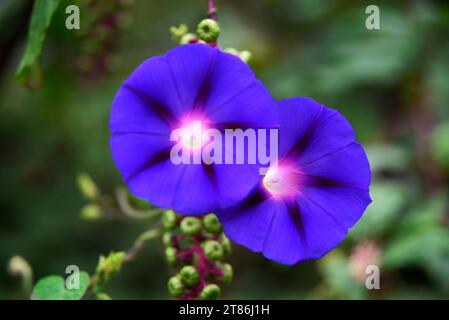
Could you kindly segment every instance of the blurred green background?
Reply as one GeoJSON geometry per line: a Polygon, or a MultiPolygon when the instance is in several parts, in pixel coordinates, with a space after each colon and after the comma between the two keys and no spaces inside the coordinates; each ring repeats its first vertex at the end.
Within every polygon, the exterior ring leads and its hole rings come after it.
{"type": "MultiPolygon", "coordinates": [[[[277,0],[217,0],[221,29],[220,46],[251,50],[253,57],[251,65],[276,99],[306,95],[342,112],[352,124],[359,140],[366,147],[373,171],[372,196],[374,201],[343,243],[322,260],[301,263],[289,268],[271,262],[245,248],[236,246],[230,259],[235,271],[235,281],[224,290],[224,298],[315,299],[319,298],[356,299],[449,298],[449,3],[445,1],[415,0],[397,1],[277,0]],[[381,272],[381,290],[365,290],[363,271],[368,264],[379,264],[381,272]],[[371,3],[380,7],[381,30],[367,30],[365,9],[371,3]]],[[[194,31],[198,22],[206,16],[206,0],[64,1],[58,8],[48,33],[42,58],[43,84],[39,90],[29,91],[15,82],[14,75],[24,49],[29,18],[33,0],[1,0],[0,8],[0,299],[27,298],[21,289],[20,280],[8,273],[7,266],[10,256],[21,255],[32,265],[35,279],[51,274],[64,275],[66,265],[74,264],[89,272],[94,270],[99,254],[128,248],[139,233],[147,229],[144,222],[124,218],[112,219],[107,216],[91,222],[81,218],[80,211],[88,202],[78,190],[76,180],[80,172],[88,172],[104,195],[111,195],[122,182],[110,156],[108,140],[108,117],[113,96],[121,83],[139,63],[148,57],[161,54],[176,45],[169,33],[170,26],[186,23],[194,31]],[[81,8],[81,30],[75,31],[65,29],[65,6],[76,3],[81,8]],[[105,14],[120,22],[112,27],[97,17],[105,14]]],[[[114,298],[167,299],[166,283],[169,273],[164,261],[161,240],[149,243],[136,260],[128,264],[111,283],[109,293],[114,298]]]]}

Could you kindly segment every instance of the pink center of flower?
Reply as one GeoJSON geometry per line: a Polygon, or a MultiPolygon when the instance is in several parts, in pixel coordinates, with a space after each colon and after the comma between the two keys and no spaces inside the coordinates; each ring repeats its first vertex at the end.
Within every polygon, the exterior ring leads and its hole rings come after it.
{"type": "Polygon", "coordinates": [[[300,179],[300,175],[299,171],[295,166],[278,164],[269,167],[263,179],[262,183],[265,188],[273,197],[278,198],[287,198],[292,197],[297,195],[299,191],[300,179]]]}
{"type": "Polygon", "coordinates": [[[189,123],[181,128],[181,142],[184,147],[189,150],[195,151],[201,149],[208,141],[205,127],[200,120],[196,120],[189,123]]]}

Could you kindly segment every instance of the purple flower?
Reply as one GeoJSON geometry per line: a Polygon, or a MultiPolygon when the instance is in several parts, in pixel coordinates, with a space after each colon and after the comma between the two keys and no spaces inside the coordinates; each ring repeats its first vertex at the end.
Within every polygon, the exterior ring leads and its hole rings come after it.
{"type": "MultiPolygon", "coordinates": [[[[178,47],[169,51],[166,55],[153,57],[141,64],[122,85],[114,99],[110,122],[112,156],[118,168],[133,194],[163,208],[171,208],[183,214],[198,215],[233,205],[247,196],[260,179],[259,166],[247,164],[174,164],[170,158],[170,153],[176,142],[170,140],[170,135],[174,130],[182,128],[192,128],[191,124],[200,123],[206,127],[223,131],[228,128],[259,128],[274,127],[277,122],[276,104],[261,82],[256,79],[250,68],[237,57],[203,44],[192,44],[178,47]]],[[[200,152],[204,145],[194,136],[195,132],[187,130],[188,136],[183,150],[191,153],[200,152]]]]}
{"type": "Polygon", "coordinates": [[[263,252],[265,257],[289,265],[308,259],[320,258],[341,242],[349,229],[357,222],[371,201],[369,190],[371,174],[368,160],[362,147],[355,139],[355,133],[350,125],[341,114],[320,104],[309,98],[294,98],[279,101],[280,122],[279,145],[279,161],[276,167],[272,165],[248,198],[233,208],[217,212],[226,233],[232,240],[257,252],[263,252]]]}

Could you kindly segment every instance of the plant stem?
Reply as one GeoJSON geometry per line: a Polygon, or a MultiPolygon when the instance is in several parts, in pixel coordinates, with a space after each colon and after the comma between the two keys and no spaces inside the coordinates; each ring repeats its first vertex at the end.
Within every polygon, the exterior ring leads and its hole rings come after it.
{"type": "Polygon", "coordinates": [[[215,1],[213,0],[208,0],[208,14],[209,18],[216,21],[217,19],[216,14],[217,10],[215,5],[215,1]]]}

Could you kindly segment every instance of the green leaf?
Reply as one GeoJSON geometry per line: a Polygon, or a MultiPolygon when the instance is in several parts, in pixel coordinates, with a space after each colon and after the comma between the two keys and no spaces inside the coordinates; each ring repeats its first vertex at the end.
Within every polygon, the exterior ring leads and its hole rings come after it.
{"type": "Polygon", "coordinates": [[[21,84],[30,89],[36,89],[40,87],[42,82],[42,73],[39,61],[44,43],[48,27],[50,26],[51,20],[61,0],[36,0],[34,4],[31,20],[28,33],[28,37],[25,52],[22,58],[16,73],[16,78],[21,84]]]}
{"type": "Polygon", "coordinates": [[[54,275],[48,276],[39,280],[35,286],[32,293],[31,298],[33,300],[80,300],[85,294],[90,282],[90,277],[88,273],[84,272],[80,272],[79,278],[80,284],[79,289],[68,289],[65,284],[65,280],[62,276],[54,275]]]}

